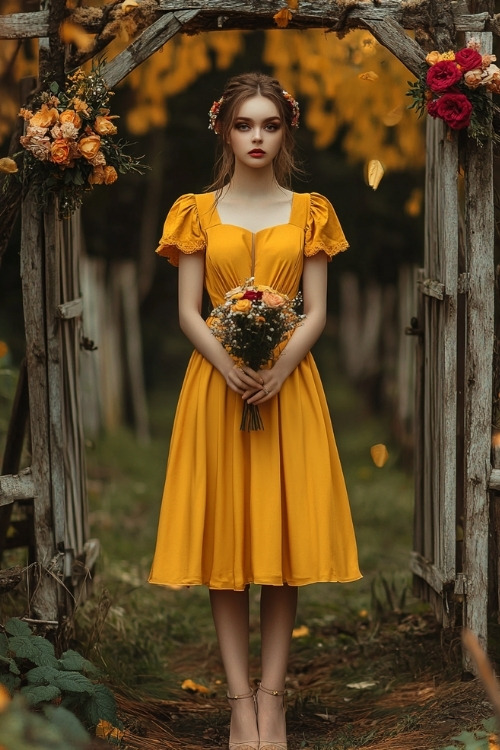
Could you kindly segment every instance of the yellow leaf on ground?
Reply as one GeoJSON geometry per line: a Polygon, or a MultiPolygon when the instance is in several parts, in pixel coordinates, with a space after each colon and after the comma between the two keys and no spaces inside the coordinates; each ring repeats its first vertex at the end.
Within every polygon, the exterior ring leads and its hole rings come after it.
{"type": "Polygon", "coordinates": [[[389,458],[389,454],[387,448],[384,444],[375,444],[370,449],[371,456],[374,463],[377,467],[382,468],[385,464],[389,458]]]}
{"type": "Polygon", "coordinates": [[[301,626],[293,629],[292,633],[292,637],[295,638],[299,638],[307,636],[310,632],[308,627],[304,625],[301,626]]]}
{"type": "Polygon", "coordinates": [[[371,81],[372,82],[378,80],[379,77],[378,74],[373,71],[366,71],[366,72],[359,74],[358,77],[361,80],[371,81]]]}
{"type": "Polygon", "coordinates": [[[274,15],[273,18],[276,24],[280,28],[286,28],[293,17],[293,13],[287,8],[283,8],[274,15]]]}
{"type": "Polygon", "coordinates": [[[14,173],[18,171],[18,167],[16,161],[8,157],[0,158],[0,172],[5,173],[14,173]]]}
{"type": "Polygon", "coordinates": [[[208,688],[202,685],[197,683],[190,679],[187,679],[182,682],[181,688],[190,692],[195,692],[203,694],[207,694],[210,692],[208,688]]]}
{"type": "Polygon", "coordinates": [[[373,159],[368,162],[367,167],[367,173],[366,171],[368,185],[373,188],[373,191],[377,189],[383,176],[385,171],[383,166],[380,161],[373,159]]]}
{"type": "Polygon", "coordinates": [[[96,728],[96,737],[107,739],[111,738],[120,740],[123,737],[124,733],[123,731],[115,727],[110,723],[104,720],[100,720],[96,728]]]}

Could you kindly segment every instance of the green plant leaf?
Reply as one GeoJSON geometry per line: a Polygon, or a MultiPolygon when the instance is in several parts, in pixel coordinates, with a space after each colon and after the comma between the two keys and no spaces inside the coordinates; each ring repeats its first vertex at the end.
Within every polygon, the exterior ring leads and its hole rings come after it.
{"type": "Polygon", "coordinates": [[[99,674],[99,670],[89,661],[76,651],[72,650],[65,651],[59,660],[60,667],[65,671],[75,671],[95,675],[99,674]]]}
{"type": "Polygon", "coordinates": [[[21,683],[21,679],[18,677],[10,673],[0,674],[0,683],[4,685],[11,694],[12,695],[14,691],[18,689],[21,683]]]}
{"type": "Polygon", "coordinates": [[[16,663],[13,658],[2,656],[0,654],[0,670],[3,666],[5,669],[8,665],[9,672],[16,675],[20,675],[20,671],[16,663]]]}
{"type": "Polygon", "coordinates": [[[497,721],[495,717],[491,717],[483,720],[482,724],[487,733],[497,733],[498,731],[498,725],[497,721]]]}
{"type": "Polygon", "coordinates": [[[84,748],[88,746],[90,738],[83,726],[76,716],[65,708],[61,706],[56,707],[52,706],[48,706],[44,708],[44,713],[51,724],[58,727],[67,743],[71,743],[71,747],[75,749],[84,748]]]}
{"type": "Polygon", "coordinates": [[[31,629],[27,623],[23,621],[18,618],[10,618],[5,625],[5,629],[10,635],[15,636],[33,636],[31,629]]]}
{"type": "Polygon", "coordinates": [[[57,667],[57,660],[55,657],[53,645],[47,640],[39,636],[34,636],[30,630],[30,635],[19,635],[9,638],[9,649],[14,652],[17,658],[23,658],[31,661],[38,666],[50,666],[57,667]]]}
{"type": "Polygon", "coordinates": [[[7,656],[8,650],[8,640],[7,636],[3,633],[0,633],[0,656],[7,656]]]}
{"type": "Polygon", "coordinates": [[[28,685],[21,688],[21,694],[25,697],[29,704],[33,706],[42,703],[46,703],[50,702],[61,695],[59,688],[54,685],[28,685]]]}
{"type": "Polygon", "coordinates": [[[53,683],[59,687],[64,693],[86,693],[92,696],[95,692],[97,686],[86,677],[78,672],[71,672],[57,671],[56,675],[53,680],[53,683]]]}
{"type": "Polygon", "coordinates": [[[59,675],[59,670],[51,666],[41,666],[30,669],[26,674],[26,678],[29,684],[38,685],[55,684],[58,673],[59,675]]]}
{"type": "Polygon", "coordinates": [[[112,693],[105,685],[99,684],[94,686],[95,688],[94,693],[84,707],[86,720],[91,727],[96,727],[100,720],[107,721],[116,727],[121,726],[117,718],[116,703],[112,693]]]}

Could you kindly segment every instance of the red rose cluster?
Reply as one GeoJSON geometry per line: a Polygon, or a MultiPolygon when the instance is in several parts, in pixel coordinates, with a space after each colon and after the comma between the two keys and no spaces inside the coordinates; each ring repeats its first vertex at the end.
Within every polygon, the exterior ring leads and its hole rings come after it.
{"type": "Polygon", "coordinates": [[[474,107],[469,93],[480,87],[494,93],[500,93],[500,70],[494,63],[497,57],[487,54],[481,55],[477,42],[470,42],[468,46],[455,53],[451,51],[441,53],[434,51],[427,55],[426,62],[430,66],[425,78],[426,89],[425,93],[426,107],[430,115],[441,119],[451,128],[457,130],[465,129],[470,125],[474,107]]]}

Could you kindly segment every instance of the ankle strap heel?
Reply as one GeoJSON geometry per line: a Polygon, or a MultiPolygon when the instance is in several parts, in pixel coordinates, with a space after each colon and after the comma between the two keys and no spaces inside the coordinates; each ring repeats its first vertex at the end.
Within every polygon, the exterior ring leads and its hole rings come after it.
{"type": "MultiPolygon", "coordinates": [[[[282,703],[283,713],[286,711],[285,701],[287,694],[287,690],[275,690],[264,687],[260,682],[256,690],[267,694],[268,695],[281,698],[282,703]]],[[[269,741],[261,738],[259,744],[259,750],[287,750],[287,745],[286,741],[284,742],[269,741]]]]}

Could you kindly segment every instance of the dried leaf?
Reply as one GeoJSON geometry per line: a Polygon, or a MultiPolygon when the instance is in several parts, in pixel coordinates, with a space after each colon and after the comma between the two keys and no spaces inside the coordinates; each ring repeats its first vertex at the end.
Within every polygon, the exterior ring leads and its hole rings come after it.
{"type": "Polygon", "coordinates": [[[59,28],[59,34],[61,41],[67,44],[74,44],[79,50],[84,52],[88,50],[93,46],[94,40],[94,36],[88,33],[79,25],[69,21],[64,21],[59,28]]]}
{"type": "Polygon", "coordinates": [[[18,167],[16,161],[8,157],[0,158],[0,172],[5,173],[14,173],[18,171],[18,167]]]}
{"type": "Polygon", "coordinates": [[[382,119],[383,123],[387,126],[390,127],[394,126],[399,123],[402,118],[404,112],[404,108],[402,105],[398,105],[388,112],[382,119]]]}
{"type": "Polygon", "coordinates": [[[124,733],[123,731],[113,726],[112,724],[105,720],[100,720],[96,728],[96,737],[107,739],[114,739],[119,740],[123,737],[124,733]]]}
{"type": "Polygon", "coordinates": [[[287,4],[290,9],[293,10],[297,10],[299,5],[299,0],[287,0],[287,4]]]}
{"type": "Polygon", "coordinates": [[[377,189],[381,180],[384,175],[384,168],[380,161],[374,159],[369,161],[367,167],[367,181],[369,186],[373,188],[373,191],[377,189]]]}
{"type": "Polygon", "coordinates": [[[387,448],[384,444],[375,444],[370,449],[371,456],[374,463],[377,467],[382,468],[385,464],[389,458],[389,454],[387,448]]]}
{"type": "Polygon", "coordinates": [[[315,715],[320,718],[324,720],[332,723],[336,721],[336,717],[330,714],[316,713],[315,715]]]}
{"type": "Polygon", "coordinates": [[[137,1],[135,0],[124,0],[124,1],[121,6],[121,8],[122,12],[127,13],[129,12],[139,5],[137,1]]]}
{"type": "Polygon", "coordinates": [[[187,679],[182,682],[181,688],[187,691],[196,693],[207,694],[210,692],[208,688],[202,685],[197,683],[190,679],[187,679]]]}
{"type": "Polygon", "coordinates": [[[307,636],[310,632],[308,627],[304,625],[301,626],[293,629],[292,634],[292,638],[299,638],[307,636]]]}
{"type": "Polygon", "coordinates": [[[364,690],[369,689],[375,686],[376,686],[376,682],[370,681],[362,681],[358,682],[352,683],[347,684],[347,687],[353,689],[360,690],[364,690]]]}
{"type": "Polygon", "coordinates": [[[366,71],[366,72],[359,74],[358,77],[360,80],[364,80],[373,82],[377,80],[378,80],[378,74],[373,71],[366,71]]]}
{"type": "Polygon", "coordinates": [[[293,13],[287,8],[283,8],[274,15],[273,18],[276,24],[280,28],[286,28],[293,17],[293,13]]]}

